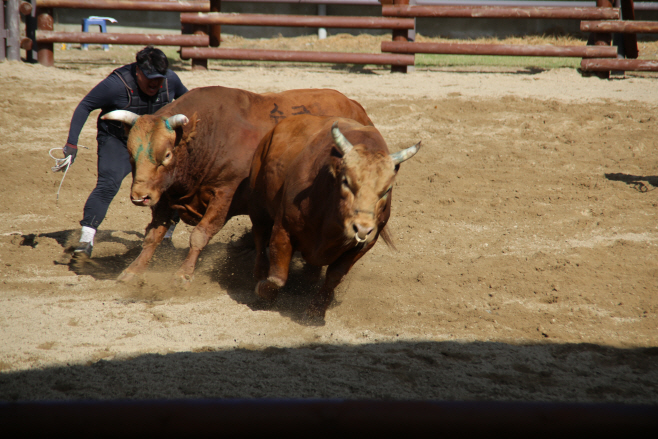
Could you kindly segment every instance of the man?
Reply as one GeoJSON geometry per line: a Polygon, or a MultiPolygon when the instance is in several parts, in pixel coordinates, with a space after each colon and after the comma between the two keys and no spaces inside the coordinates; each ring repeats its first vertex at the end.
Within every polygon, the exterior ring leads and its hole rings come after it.
{"type": "MultiPolygon", "coordinates": [[[[95,233],[105,217],[108,207],[120,188],[122,181],[132,171],[127,145],[127,136],[121,122],[101,120],[101,116],[111,111],[122,109],[141,115],[153,113],[188,91],[174,72],[168,69],[168,59],[161,50],[148,46],[136,54],[136,62],[117,69],[90,91],[77,107],[72,118],[67,142],[63,150],[65,157],[71,156],[71,164],[75,160],[79,134],[90,113],[98,108],[102,110],[97,121],[98,165],[98,174],[97,185],[88,198],[84,207],[83,218],[80,222],[82,232],[79,244],[73,251],[73,258],[78,259],[91,257],[95,233]]],[[[175,223],[167,233],[166,238],[171,238],[175,223]]]]}

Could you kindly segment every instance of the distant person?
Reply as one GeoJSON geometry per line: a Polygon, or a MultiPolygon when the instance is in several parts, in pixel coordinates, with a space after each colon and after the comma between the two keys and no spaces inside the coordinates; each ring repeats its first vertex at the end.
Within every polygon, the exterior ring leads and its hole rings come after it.
{"type": "MultiPolygon", "coordinates": [[[[102,110],[97,121],[98,161],[98,175],[96,187],[89,196],[84,207],[83,218],[80,222],[82,232],[79,244],[73,250],[73,259],[91,257],[96,232],[106,215],[109,205],[119,190],[123,180],[132,170],[127,145],[127,136],[121,122],[100,119],[102,115],[115,110],[127,110],[139,115],[152,114],[188,91],[176,74],[168,68],[168,59],[160,49],[149,46],[136,53],[136,62],[118,68],[91,90],[79,104],[74,112],[71,122],[67,142],[63,149],[65,157],[71,156],[71,164],[75,160],[79,135],[90,113],[98,108],[102,110]]],[[[164,238],[170,239],[178,217],[164,238]]]]}

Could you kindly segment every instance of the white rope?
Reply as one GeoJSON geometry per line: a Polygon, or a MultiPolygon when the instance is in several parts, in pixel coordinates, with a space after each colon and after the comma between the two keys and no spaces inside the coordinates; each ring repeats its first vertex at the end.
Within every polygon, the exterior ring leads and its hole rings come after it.
{"type": "Polygon", "coordinates": [[[58,203],[59,195],[62,185],[71,164],[71,157],[70,155],[64,158],[57,158],[52,155],[53,150],[62,150],[65,148],[51,148],[49,152],[50,157],[55,160],[55,166],[51,167],[52,172],[58,172],[64,170],[64,174],[59,186],[56,196],[56,204],[58,203]]]}
{"type": "MultiPolygon", "coordinates": [[[[55,166],[51,167],[52,172],[59,172],[64,170],[64,174],[59,186],[56,196],[56,204],[57,204],[59,196],[60,191],[68,170],[72,163],[72,158],[70,155],[64,158],[57,158],[52,155],[52,150],[64,150],[64,148],[51,148],[49,152],[50,157],[55,160],[55,166]]],[[[87,147],[80,145],[77,146],[87,149],[87,147]]]]}

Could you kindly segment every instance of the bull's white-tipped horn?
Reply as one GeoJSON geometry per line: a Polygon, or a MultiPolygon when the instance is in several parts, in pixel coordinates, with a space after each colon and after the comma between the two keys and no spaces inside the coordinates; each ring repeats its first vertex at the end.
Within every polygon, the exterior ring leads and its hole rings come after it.
{"type": "Polygon", "coordinates": [[[405,149],[396,153],[390,155],[392,159],[393,159],[395,166],[411,158],[417,153],[421,145],[420,141],[411,147],[405,149]]]}
{"type": "Polygon", "coordinates": [[[189,122],[189,119],[183,114],[177,114],[168,118],[166,121],[167,126],[173,130],[174,129],[181,127],[185,125],[189,122]]]}
{"type": "Polygon", "coordinates": [[[130,111],[122,110],[116,110],[107,113],[101,117],[101,119],[108,120],[113,120],[122,122],[127,124],[133,126],[139,117],[140,116],[130,111]]]}
{"type": "Polygon", "coordinates": [[[343,155],[344,156],[352,150],[353,146],[340,131],[337,126],[337,122],[334,122],[332,126],[332,135],[335,143],[343,155]]]}

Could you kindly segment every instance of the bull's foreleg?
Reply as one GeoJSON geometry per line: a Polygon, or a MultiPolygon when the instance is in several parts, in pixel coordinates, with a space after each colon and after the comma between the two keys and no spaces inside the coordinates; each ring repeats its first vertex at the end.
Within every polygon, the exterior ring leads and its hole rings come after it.
{"type": "Polygon", "coordinates": [[[252,232],[254,239],[256,254],[255,264],[253,273],[255,280],[260,281],[266,279],[269,272],[269,262],[267,254],[267,247],[270,239],[273,223],[266,210],[251,206],[249,214],[252,222],[252,232]]]}
{"type": "Polygon", "coordinates": [[[169,206],[165,199],[160,201],[152,210],[152,220],[146,229],[144,241],[142,245],[142,250],[138,256],[119,276],[117,280],[123,282],[131,282],[135,277],[144,273],[157,247],[160,243],[172,223],[171,219],[173,214],[173,210],[169,206]]]}
{"type": "Polygon", "coordinates": [[[175,279],[184,285],[188,285],[192,281],[196,264],[200,254],[203,249],[217,232],[224,226],[235,188],[234,187],[224,191],[216,193],[210,202],[204,215],[192,232],[190,236],[190,248],[187,256],[181,266],[174,275],[175,279]]]}
{"type": "Polygon", "coordinates": [[[351,268],[374,244],[373,240],[366,248],[355,248],[343,254],[335,261],[327,267],[324,283],[318,292],[313,297],[308,307],[304,312],[303,319],[307,321],[322,320],[324,319],[326,312],[334,297],[334,291],[351,268]]]}
{"type": "Polygon", "coordinates": [[[257,295],[262,298],[268,300],[274,300],[278,292],[278,289],[285,285],[288,278],[289,268],[294,249],[293,248],[288,231],[278,222],[273,226],[270,242],[269,267],[269,271],[267,279],[259,281],[255,290],[257,295]]]}

